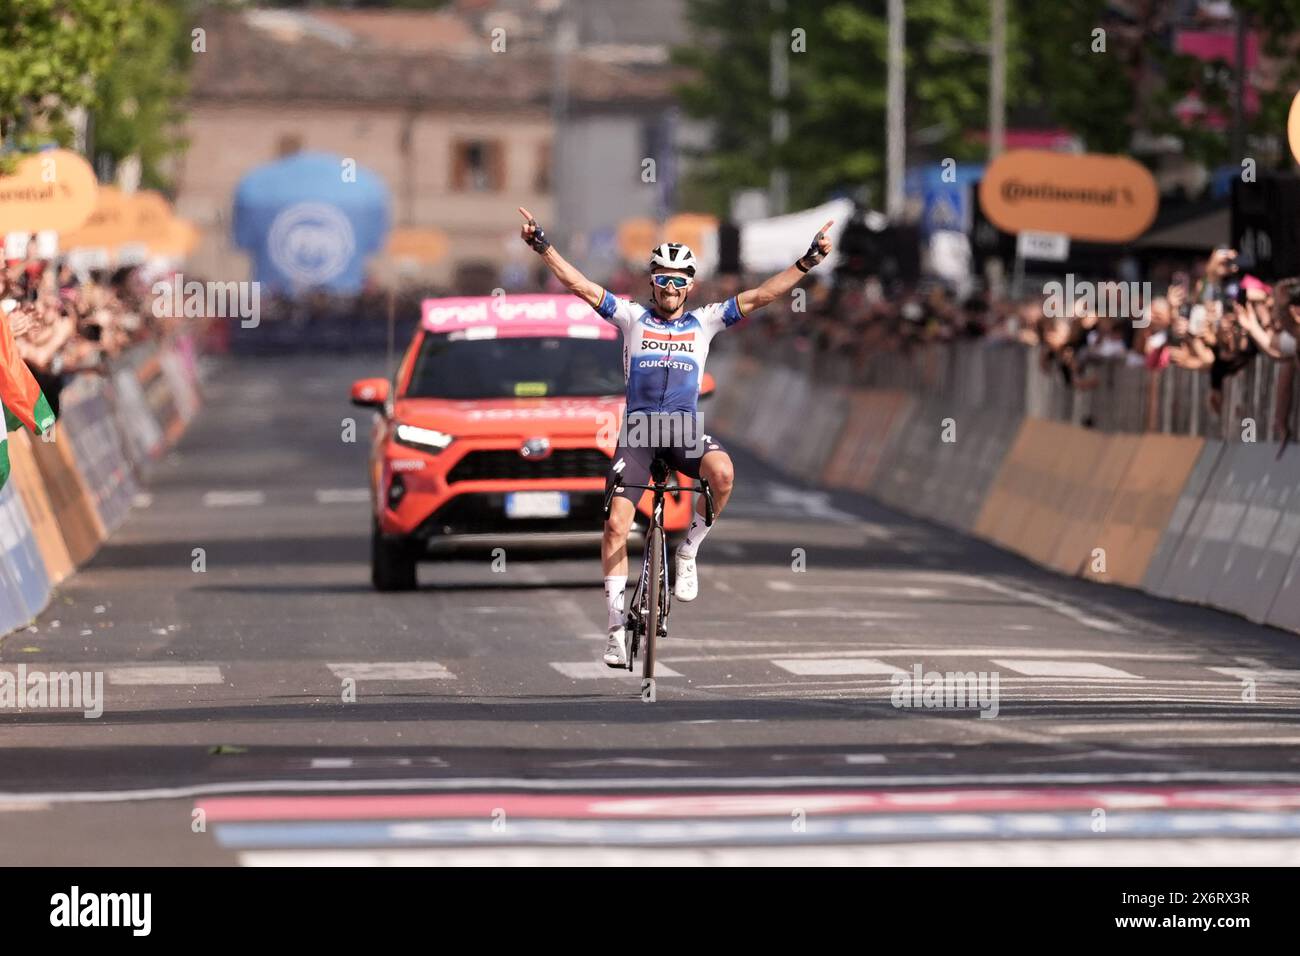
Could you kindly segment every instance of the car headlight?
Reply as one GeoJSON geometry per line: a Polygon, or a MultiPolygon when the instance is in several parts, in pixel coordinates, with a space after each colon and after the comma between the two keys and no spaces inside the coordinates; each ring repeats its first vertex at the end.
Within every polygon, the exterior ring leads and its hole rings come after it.
{"type": "Polygon", "coordinates": [[[420,427],[408,424],[398,424],[394,438],[398,443],[432,453],[436,453],[448,447],[454,439],[452,435],[435,430],[420,427]]]}

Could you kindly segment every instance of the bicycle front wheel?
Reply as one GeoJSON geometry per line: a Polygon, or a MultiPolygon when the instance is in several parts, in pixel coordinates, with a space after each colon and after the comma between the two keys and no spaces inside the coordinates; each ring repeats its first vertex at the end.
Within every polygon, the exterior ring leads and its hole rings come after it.
{"type": "Polygon", "coordinates": [[[666,596],[663,587],[663,570],[664,551],[663,540],[664,530],[657,524],[653,524],[647,539],[645,560],[649,563],[649,591],[647,612],[644,619],[645,633],[643,676],[644,680],[653,680],[657,638],[663,614],[663,606],[666,596]]]}

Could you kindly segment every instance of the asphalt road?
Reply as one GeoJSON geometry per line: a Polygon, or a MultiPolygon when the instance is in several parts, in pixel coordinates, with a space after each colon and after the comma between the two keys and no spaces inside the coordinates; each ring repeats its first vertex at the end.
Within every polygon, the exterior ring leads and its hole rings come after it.
{"type": "Polygon", "coordinates": [[[502,573],[484,556],[422,566],[418,593],[379,595],[368,586],[367,416],[346,402],[350,379],[382,372],[382,359],[247,359],[214,368],[204,411],[175,452],[160,462],[130,518],[90,565],[63,584],[35,626],[0,640],[0,669],[103,673],[103,716],[39,709],[0,711],[0,864],[137,864],[694,862],[1234,864],[1300,862],[1300,638],[1210,611],[1053,575],[981,543],[884,509],[859,496],[815,491],[737,451],[738,484],[732,504],[700,551],[701,598],[674,608],[655,705],[639,701],[639,679],[602,666],[604,611],[597,554],[509,551],[502,573]],[[896,676],[916,669],[998,678],[993,706],[895,706],[896,676]],[[359,441],[341,441],[343,419],[357,418],[359,441]]]}

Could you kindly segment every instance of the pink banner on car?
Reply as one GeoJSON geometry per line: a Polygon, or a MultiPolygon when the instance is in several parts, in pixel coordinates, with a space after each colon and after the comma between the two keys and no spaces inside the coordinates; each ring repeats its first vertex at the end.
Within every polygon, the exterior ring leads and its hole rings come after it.
{"type": "Polygon", "coordinates": [[[616,336],[616,330],[602,319],[587,303],[573,295],[535,294],[509,294],[496,296],[425,299],[422,304],[422,327],[429,332],[446,332],[479,327],[494,327],[501,331],[516,326],[554,326],[557,333],[564,334],[570,329],[582,329],[572,334],[603,338],[616,336]]]}

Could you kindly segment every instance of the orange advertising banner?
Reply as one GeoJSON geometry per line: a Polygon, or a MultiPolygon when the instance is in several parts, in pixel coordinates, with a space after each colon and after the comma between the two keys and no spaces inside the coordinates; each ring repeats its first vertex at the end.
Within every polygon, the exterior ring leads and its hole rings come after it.
{"type": "Polygon", "coordinates": [[[127,197],[128,241],[145,243],[164,239],[168,234],[173,216],[170,203],[163,195],[155,191],[139,191],[127,197]]]}
{"type": "Polygon", "coordinates": [[[708,246],[706,240],[709,235],[716,235],[719,227],[719,220],[712,215],[695,213],[682,213],[670,217],[664,224],[663,232],[664,241],[684,243],[692,247],[697,255],[708,246]]]}
{"type": "Polygon", "coordinates": [[[57,148],[29,155],[20,160],[14,175],[0,177],[0,234],[12,232],[68,231],[80,227],[92,213],[95,207],[98,187],[93,170],[87,161],[72,151],[57,148]]]}
{"type": "Polygon", "coordinates": [[[979,202],[987,218],[1005,232],[1018,233],[1028,231],[1065,234],[1076,240],[1119,243],[1134,239],[1147,230],[1157,214],[1159,197],[1156,181],[1145,167],[1128,157],[1096,154],[1072,154],[1041,150],[1013,150],[1002,155],[989,166],[979,187],[979,202]]]}
{"type": "Polygon", "coordinates": [[[616,241],[619,250],[624,259],[633,262],[648,261],[650,253],[659,240],[660,226],[655,220],[647,218],[634,218],[622,221],[617,228],[616,241]]]}
{"type": "Polygon", "coordinates": [[[60,238],[60,248],[98,247],[113,248],[130,240],[130,211],[126,196],[117,187],[105,185],[99,188],[93,210],[82,226],[65,232],[60,238]]]}
{"type": "Polygon", "coordinates": [[[168,221],[166,233],[160,237],[148,240],[147,245],[150,252],[155,255],[182,258],[190,254],[197,245],[201,238],[199,230],[189,220],[173,217],[168,221]]]}

